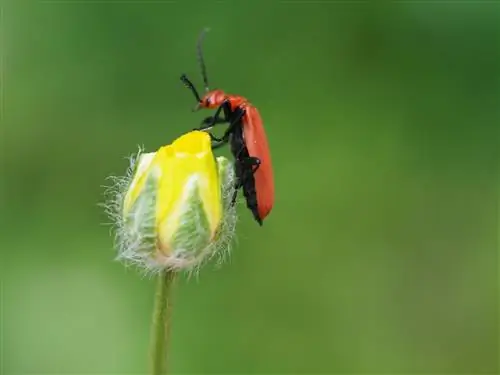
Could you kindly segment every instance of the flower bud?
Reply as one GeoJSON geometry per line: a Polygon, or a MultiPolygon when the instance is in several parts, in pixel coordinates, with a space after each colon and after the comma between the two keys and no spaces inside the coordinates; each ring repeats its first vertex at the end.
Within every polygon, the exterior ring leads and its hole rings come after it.
{"type": "Polygon", "coordinates": [[[192,131],[176,139],[172,144],[161,147],[158,151],[150,153],[139,153],[137,157],[132,159],[130,171],[134,171],[116,185],[114,203],[108,206],[116,209],[112,215],[118,227],[117,233],[118,259],[141,266],[148,272],[157,272],[167,269],[181,270],[196,267],[211,257],[228,249],[235,227],[236,219],[235,208],[230,203],[234,190],[234,171],[231,163],[224,157],[215,158],[212,152],[210,137],[206,132],[192,131]]]}

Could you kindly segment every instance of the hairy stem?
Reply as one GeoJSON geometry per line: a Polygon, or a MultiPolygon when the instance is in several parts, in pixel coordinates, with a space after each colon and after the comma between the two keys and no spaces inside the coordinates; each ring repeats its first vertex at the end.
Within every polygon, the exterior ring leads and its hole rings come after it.
{"type": "Polygon", "coordinates": [[[174,271],[164,271],[158,276],[158,280],[155,301],[152,329],[152,334],[151,357],[152,362],[151,375],[163,375],[167,374],[168,358],[168,345],[171,328],[171,319],[172,301],[171,292],[174,282],[176,274],[174,271]]]}

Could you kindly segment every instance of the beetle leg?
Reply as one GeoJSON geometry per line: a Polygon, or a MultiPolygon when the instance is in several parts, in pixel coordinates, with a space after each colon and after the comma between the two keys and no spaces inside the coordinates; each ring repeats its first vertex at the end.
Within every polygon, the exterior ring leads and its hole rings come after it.
{"type": "Polygon", "coordinates": [[[244,168],[251,167],[251,170],[246,169],[244,175],[236,182],[235,187],[235,191],[232,198],[231,204],[232,206],[235,204],[238,190],[244,185],[248,178],[254,175],[260,166],[262,161],[256,157],[247,157],[240,162],[240,166],[244,168]]]}
{"type": "Polygon", "coordinates": [[[198,130],[207,130],[213,127],[214,125],[229,122],[229,126],[228,127],[221,138],[225,143],[229,139],[229,135],[234,131],[234,129],[240,122],[246,111],[240,108],[239,108],[232,112],[231,111],[229,101],[225,101],[217,110],[213,117],[208,117],[201,122],[206,125],[199,128],[198,130]],[[219,118],[221,110],[224,110],[225,119],[223,120],[219,118]]]}
{"type": "Polygon", "coordinates": [[[211,145],[212,150],[218,149],[219,148],[223,146],[227,143],[227,141],[222,140],[215,137],[210,133],[209,133],[211,137],[212,142],[211,145]]]}
{"type": "Polygon", "coordinates": [[[259,168],[261,164],[261,160],[259,158],[255,157],[247,157],[240,162],[240,167],[241,165],[244,169],[249,167],[252,169],[245,169],[242,177],[236,184],[236,188],[238,189],[242,187],[248,178],[249,178],[254,175],[259,168]]]}
{"type": "Polygon", "coordinates": [[[200,130],[202,131],[211,129],[214,125],[223,124],[228,122],[225,119],[221,118],[215,118],[215,116],[209,116],[204,119],[201,123],[200,127],[193,129],[196,130],[200,130]]]}
{"type": "Polygon", "coordinates": [[[238,192],[238,188],[236,188],[233,194],[232,199],[230,205],[230,206],[234,206],[236,203],[237,196],[238,192]]]}
{"type": "Polygon", "coordinates": [[[261,160],[259,158],[250,156],[246,158],[241,162],[243,163],[245,167],[251,167],[252,169],[249,173],[251,172],[251,175],[255,174],[256,170],[257,171],[261,164],[261,160]]]}
{"type": "Polygon", "coordinates": [[[211,132],[206,132],[209,134],[211,141],[211,146],[212,150],[217,149],[225,145],[228,141],[226,138],[226,140],[219,138],[215,137],[211,132]]]}
{"type": "Polygon", "coordinates": [[[219,147],[223,144],[222,140],[216,137],[210,132],[206,132],[210,137],[211,142],[212,146],[211,145],[212,149],[220,148],[219,147]]]}
{"type": "Polygon", "coordinates": [[[209,117],[205,118],[202,122],[202,125],[198,128],[195,130],[209,130],[215,125],[224,123],[229,122],[229,118],[228,116],[231,112],[230,108],[230,104],[228,100],[225,100],[217,109],[214,115],[214,116],[209,117]],[[219,117],[222,111],[224,111],[224,120],[219,117]]]}
{"type": "MultiPolygon", "coordinates": [[[[213,118],[215,117],[209,116],[211,117],[207,117],[202,121],[202,126],[198,128],[192,129],[194,130],[201,131],[205,131],[210,129],[213,125],[207,126],[209,127],[203,126],[203,124],[219,124],[227,122],[225,120],[220,118],[216,119],[213,118]]],[[[212,134],[213,133],[208,132],[212,141],[219,142],[223,142],[224,145],[225,143],[221,138],[218,138],[212,134]]],[[[212,146],[213,148],[217,148],[221,146],[216,147],[212,146]]]]}
{"type": "Polygon", "coordinates": [[[229,122],[224,118],[215,118],[215,116],[209,116],[202,120],[200,128],[204,128],[204,130],[209,130],[205,128],[208,126],[212,127],[211,126],[219,124],[223,124],[229,122]]]}
{"type": "MultiPolygon", "coordinates": [[[[236,126],[240,123],[241,119],[245,112],[244,110],[238,109],[234,116],[231,120],[230,125],[221,138],[216,138],[213,134],[209,133],[212,141],[212,149],[216,149],[224,145],[229,141],[229,137],[232,132],[236,126]]],[[[211,124],[203,128],[203,126],[193,130],[207,130],[213,127],[213,125],[228,122],[224,119],[218,118],[212,117],[208,117],[203,120],[202,125],[203,123],[207,124],[209,123],[211,124]]]]}
{"type": "Polygon", "coordinates": [[[237,125],[239,125],[241,120],[245,113],[245,110],[238,108],[233,114],[228,128],[226,130],[221,138],[221,140],[227,141],[228,140],[230,135],[234,130],[237,125]]]}

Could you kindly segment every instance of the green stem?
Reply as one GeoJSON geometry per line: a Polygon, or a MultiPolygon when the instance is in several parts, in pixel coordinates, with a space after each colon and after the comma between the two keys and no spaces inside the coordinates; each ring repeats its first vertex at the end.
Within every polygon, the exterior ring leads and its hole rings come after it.
{"type": "Polygon", "coordinates": [[[167,374],[168,356],[168,345],[171,328],[171,317],[172,303],[171,292],[176,274],[174,271],[166,271],[159,274],[156,293],[153,319],[151,355],[152,365],[151,371],[152,375],[163,375],[167,374]]]}

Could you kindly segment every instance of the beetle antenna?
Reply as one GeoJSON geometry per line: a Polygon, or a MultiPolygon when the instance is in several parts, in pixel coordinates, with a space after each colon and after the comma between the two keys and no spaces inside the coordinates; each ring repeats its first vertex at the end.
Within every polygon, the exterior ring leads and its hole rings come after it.
{"type": "Polygon", "coordinates": [[[208,93],[209,87],[207,74],[206,67],[203,56],[202,45],[204,38],[206,34],[210,29],[209,28],[205,28],[201,33],[198,39],[197,46],[197,54],[198,60],[201,70],[202,76],[204,83],[205,89],[208,93]]]}
{"type": "Polygon", "coordinates": [[[190,89],[193,94],[198,102],[201,102],[201,99],[199,94],[192,82],[189,80],[185,74],[183,74],[180,78],[181,80],[188,89],[190,89]]]}

